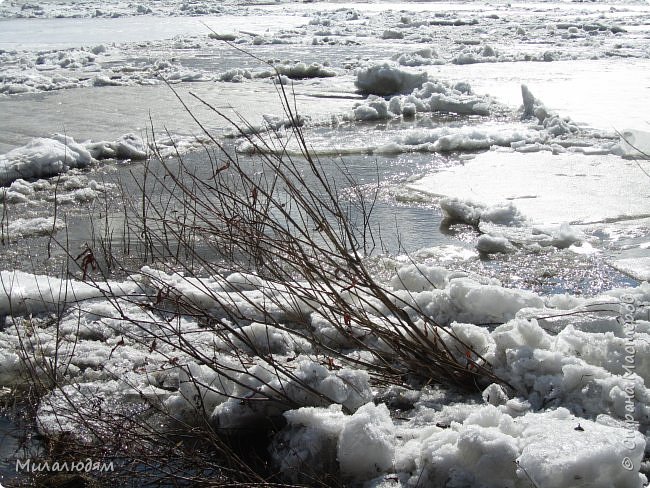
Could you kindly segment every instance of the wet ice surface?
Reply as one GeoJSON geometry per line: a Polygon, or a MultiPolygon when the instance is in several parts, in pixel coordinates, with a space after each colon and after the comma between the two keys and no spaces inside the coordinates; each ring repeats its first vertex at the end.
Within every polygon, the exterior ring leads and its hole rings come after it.
{"type": "MultiPolygon", "coordinates": [[[[340,156],[366,196],[380,187],[372,224],[384,234],[368,264],[376,275],[390,282],[398,270],[408,270],[411,263],[443,267],[457,273],[457,281],[423,293],[416,282],[408,292],[437,294],[436,311],[442,319],[495,323],[487,311],[495,302],[488,293],[504,294],[491,278],[511,289],[533,290],[540,298],[512,291],[518,305],[579,307],[579,297],[592,297],[617,287],[633,287],[650,277],[650,237],[647,162],[622,159],[616,129],[648,130],[650,90],[649,7],[644,4],[592,4],[553,2],[481,5],[474,3],[322,3],[259,5],[176,4],[168,1],[139,6],[127,3],[0,3],[0,15],[17,18],[0,20],[0,153],[6,154],[35,138],[63,134],[83,144],[90,139],[112,143],[129,132],[146,143],[154,140],[172,157],[175,143],[187,162],[205,172],[203,146],[207,140],[162,79],[166,79],[214,136],[226,137],[232,128],[190,95],[190,91],[227,113],[263,127],[262,116],[277,128],[282,115],[274,78],[268,66],[209,36],[205,23],[221,37],[284,69],[283,81],[301,114],[308,118],[303,132],[329,174],[336,175],[340,156]],[[355,89],[356,72],[385,62],[409,73],[427,72],[430,81],[443,80],[424,95],[368,100],[355,89]],[[557,118],[520,120],[522,82],[557,118]],[[463,275],[484,276],[480,293],[473,294],[463,275]],[[449,222],[442,208],[463,210],[465,221],[449,222]],[[469,81],[474,94],[464,92],[458,81],[469,81]],[[516,217],[505,224],[494,216],[516,217]]],[[[5,193],[0,269],[59,276],[68,261],[115,230],[109,240],[117,250],[124,244],[121,194],[135,194],[142,163],[108,158],[85,169],[63,172],[59,178],[13,183],[5,193]],[[69,256],[47,236],[54,231],[69,256]],[[56,192],[57,221],[52,210],[56,192]]],[[[538,330],[518,322],[508,331],[494,336],[505,359],[505,347],[536,348],[537,359],[552,351],[573,364],[584,359],[615,369],[594,350],[577,352],[577,344],[603,339],[593,330],[588,341],[574,329],[564,331],[559,346],[538,330]]],[[[413,419],[466,420],[471,401],[455,412],[430,413],[424,400],[413,419]]],[[[468,422],[467,432],[502,415],[511,420],[517,415],[512,404],[468,422]]],[[[363,422],[378,418],[389,431],[389,421],[369,407],[358,415],[363,422]]],[[[346,462],[344,469],[365,477],[363,463],[346,462]]],[[[578,406],[558,399],[556,405],[589,411],[592,399],[578,406]]],[[[353,425],[337,440],[342,447],[356,436],[353,425]]],[[[318,430],[322,411],[302,419],[318,430]]],[[[594,330],[611,332],[606,319],[593,321],[594,330]]],[[[406,473],[414,462],[406,450],[400,465],[406,473]]],[[[229,137],[227,144],[240,148],[246,159],[245,143],[229,137]]],[[[619,347],[619,329],[604,348],[619,347]]],[[[315,445],[308,436],[295,435],[294,442],[315,445]]],[[[551,477],[541,486],[569,486],[551,477]]],[[[606,406],[596,413],[616,415],[614,406],[606,406]]],[[[279,129],[280,141],[291,143],[288,133],[279,129]]],[[[113,345],[93,345],[102,354],[113,345]]],[[[528,399],[534,403],[542,394],[535,390],[528,399]]],[[[560,372],[553,379],[568,388],[560,372]]],[[[498,321],[510,320],[511,315],[498,315],[498,321]]],[[[547,418],[555,426],[565,420],[547,418]]],[[[506,370],[519,371],[504,361],[506,370]]],[[[209,245],[200,250],[210,257],[209,245]]]]}

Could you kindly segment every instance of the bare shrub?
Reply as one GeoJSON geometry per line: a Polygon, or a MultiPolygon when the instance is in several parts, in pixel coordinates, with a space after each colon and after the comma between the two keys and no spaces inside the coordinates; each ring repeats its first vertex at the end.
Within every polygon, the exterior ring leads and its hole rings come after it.
{"type": "MultiPolygon", "coordinates": [[[[78,256],[80,284],[95,286],[97,296],[111,305],[105,317],[112,346],[108,360],[129,345],[151,356],[143,365],[118,371],[92,366],[121,387],[114,401],[79,379],[85,372],[79,365],[80,352],[72,338],[87,333],[81,318],[87,311],[85,302],[72,293],[46,323],[31,324],[14,319],[22,357],[31,376],[29,383],[40,385],[39,419],[51,419],[44,430],[52,456],[118,458],[123,479],[175,484],[266,484],[278,479],[262,454],[266,445],[246,456],[241,446],[282,424],[282,412],[304,406],[324,406],[339,402],[348,413],[370,399],[361,370],[373,385],[419,385],[435,383],[471,390],[498,380],[483,357],[446,328],[372,276],[366,259],[381,246],[381,238],[370,224],[376,197],[360,190],[342,162],[334,175],[327,174],[321,162],[312,156],[292,100],[281,83],[277,83],[287,122],[260,131],[242,120],[235,120],[199,98],[217,116],[226,119],[252,149],[253,158],[243,157],[226,142],[216,139],[195,119],[213,145],[206,146],[203,167],[192,166],[183,155],[168,161],[152,143],[153,157],[143,165],[141,174],[133,173],[137,194],[125,194],[119,224],[127,230],[123,250],[137,254],[143,267],[133,268],[133,259],[113,252],[111,223],[106,216],[100,245],[104,266],[98,264],[91,245],[78,256]],[[131,275],[135,285],[127,292],[108,284],[108,271],[131,275]],[[38,340],[44,332],[55,335],[56,352],[43,351],[38,340]],[[77,332],[60,332],[62,321],[69,325],[75,314],[79,316],[77,332]],[[315,329],[314,316],[327,327],[327,333],[315,329]],[[238,413],[215,414],[226,404],[238,413]],[[298,152],[286,150],[289,142],[298,146],[298,152]],[[178,405],[183,404],[185,415],[178,415],[178,405]],[[322,386],[337,381],[336,389],[322,386]],[[136,378],[147,378],[147,386],[136,378]]],[[[331,486],[338,481],[334,472],[309,484],[331,486]]]]}

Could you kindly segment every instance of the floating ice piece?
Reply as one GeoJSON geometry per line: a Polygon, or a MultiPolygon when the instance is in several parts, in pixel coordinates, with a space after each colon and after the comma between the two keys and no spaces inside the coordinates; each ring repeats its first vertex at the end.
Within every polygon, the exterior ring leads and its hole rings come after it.
{"type": "MultiPolygon", "coordinates": [[[[650,160],[650,132],[641,131],[639,130],[628,129],[621,132],[620,133],[621,140],[615,149],[615,153],[620,155],[625,158],[650,160]]],[[[646,170],[650,170],[650,166],[646,165],[646,170]]]]}
{"type": "Polygon", "coordinates": [[[230,82],[239,83],[248,80],[252,79],[252,75],[250,71],[245,69],[238,68],[234,68],[218,75],[217,78],[219,81],[226,82],[230,82]]]}
{"type": "Polygon", "coordinates": [[[0,185],[8,185],[13,181],[20,178],[24,179],[53,176],[65,171],[69,168],[84,168],[93,162],[92,154],[84,147],[76,142],[71,138],[58,134],[50,138],[40,138],[34,139],[24,146],[20,147],[0,156],[0,185]]]}
{"type": "Polygon", "coordinates": [[[399,54],[392,57],[397,63],[403,66],[413,67],[426,65],[439,64],[445,64],[444,60],[439,59],[438,54],[434,48],[429,47],[417,50],[412,52],[399,54]]]}
{"type": "Polygon", "coordinates": [[[126,134],[114,142],[103,141],[94,143],[88,143],[84,144],[94,158],[99,160],[113,158],[123,160],[144,160],[148,156],[148,152],[146,146],[141,137],[134,134],[126,134]]]}
{"type": "Polygon", "coordinates": [[[453,222],[462,222],[474,226],[478,226],[480,222],[488,222],[505,225],[519,225],[527,221],[521,213],[511,202],[489,206],[470,200],[464,200],[456,198],[444,198],[440,202],[445,218],[453,222]]]}
{"type": "MultiPolygon", "coordinates": [[[[600,156],[566,153],[555,155],[545,152],[532,155],[493,151],[489,151],[478,155],[464,165],[437,172],[407,186],[432,195],[452,197],[461,202],[473,201],[485,206],[513,202],[522,214],[534,224],[541,225],[605,222],[647,215],[648,209],[645,202],[650,195],[650,188],[645,177],[635,162],[627,161],[612,155],[600,156]],[[608,191],[603,191],[604,184],[608,191]]],[[[477,217],[470,214],[467,219],[474,222],[477,217]]]]}
{"type": "Polygon", "coordinates": [[[77,143],[72,137],[57,134],[50,138],[40,138],[34,139],[24,146],[12,150],[4,155],[0,155],[0,186],[5,186],[19,179],[26,179],[48,177],[54,176],[65,172],[71,168],[84,168],[89,166],[99,159],[111,158],[141,160],[146,158],[148,154],[144,143],[140,137],[133,134],[126,134],[113,143],[108,141],[77,143]]]}
{"type": "Polygon", "coordinates": [[[644,256],[646,257],[640,257],[617,259],[610,262],[609,264],[620,271],[629,275],[638,280],[645,281],[650,281],[650,257],[644,256]]]}
{"type": "Polygon", "coordinates": [[[514,248],[507,238],[500,236],[493,236],[489,234],[483,234],[478,239],[476,245],[476,249],[481,252],[486,254],[503,253],[508,253],[514,251],[514,248]]]}
{"type": "Polygon", "coordinates": [[[314,63],[308,64],[301,62],[295,63],[279,64],[274,66],[274,68],[253,74],[255,78],[263,78],[276,77],[279,75],[283,75],[291,79],[324,78],[336,76],[336,71],[319,63],[314,63]]]}
{"type": "Polygon", "coordinates": [[[358,70],[355,85],[360,92],[365,94],[388,95],[410,93],[416,88],[421,87],[428,79],[427,73],[414,73],[400,69],[387,63],[372,66],[358,70]]]}
{"type": "Polygon", "coordinates": [[[61,220],[56,221],[51,217],[38,217],[34,218],[19,218],[12,221],[7,225],[0,227],[0,236],[5,239],[13,240],[22,237],[29,237],[49,235],[55,234],[59,230],[65,228],[65,223],[61,220]]]}

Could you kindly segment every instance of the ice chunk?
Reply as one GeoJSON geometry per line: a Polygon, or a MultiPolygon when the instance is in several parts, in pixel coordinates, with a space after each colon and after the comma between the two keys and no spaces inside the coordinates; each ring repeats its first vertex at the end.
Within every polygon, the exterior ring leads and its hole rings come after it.
{"type": "Polygon", "coordinates": [[[478,239],[476,245],[476,249],[481,252],[488,254],[499,253],[508,253],[513,251],[514,249],[509,240],[502,236],[495,236],[488,234],[483,234],[478,239]]]}
{"type": "Polygon", "coordinates": [[[628,129],[620,132],[620,141],[615,151],[623,157],[633,159],[641,159],[650,160],[650,132],[628,129]]]}
{"type": "Polygon", "coordinates": [[[286,477],[294,482],[308,482],[325,473],[332,473],[338,471],[338,462],[336,458],[336,448],[339,435],[345,424],[347,419],[340,405],[334,404],[327,408],[305,407],[283,413],[288,425],[274,438],[270,451],[272,459],[286,477]]]}
{"type": "Polygon", "coordinates": [[[361,481],[375,476],[379,473],[391,470],[394,461],[395,441],[395,429],[387,407],[383,403],[377,406],[372,403],[368,403],[360,408],[355,413],[345,424],[340,434],[337,449],[341,473],[345,477],[361,481]]]}
{"type": "Polygon", "coordinates": [[[58,310],[68,303],[104,296],[107,292],[116,296],[140,292],[141,288],[135,281],[117,282],[111,282],[92,284],[74,280],[63,280],[43,275],[36,275],[19,271],[0,271],[0,315],[17,315],[25,313],[34,313],[49,310],[58,310]]]}
{"type": "Polygon", "coordinates": [[[423,83],[427,81],[428,77],[427,73],[411,73],[385,63],[361,69],[357,71],[357,78],[354,84],[360,92],[365,94],[386,95],[390,95],[404,93],[411,93],[413,89],[421,87],[423,83]]]}
{"type": "Polygon", "coordinates": [[[69,137],[61,135],[56,135],[51,138],[40,138],[34,139],[24,146],[20,147],[0,156],[0,185],[7,185],[19,178],[27,179],[32,178],[53,176],[65,171],[69,168],[81,168],[90,165],[93,160],[91,153],[85,148],[69,137]]]}
{"type": "Polygon", "coordinates": [[[518,472],[523,477],[529,476],[539,488],[549,488],[575,486],[580,486],[635,488],[643,486],[644,477],[638,472],[645,447],[645,440],[639,432],[616,428],[574,418],[564,408],[553,412],[526,415],[526,427],[522,434],[524,447],[518,459],[518,472]]]}
{"type": "Polygon", "coordinates": [[[462,222],[476,227],[481,221],[504,225],[518,225],[525,222],[525,218],[511,202],[489,206],[469,200],[463,200],[456,198],[445,198],[440,201],[440,205],[446,218],[452,222],[462,222]]]}

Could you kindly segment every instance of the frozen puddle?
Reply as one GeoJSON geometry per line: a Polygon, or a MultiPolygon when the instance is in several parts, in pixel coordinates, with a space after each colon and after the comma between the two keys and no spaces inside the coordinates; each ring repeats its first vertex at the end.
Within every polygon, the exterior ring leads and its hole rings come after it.
{"type": "Polygon", "coordinates": [[[650,211],[650,188],[648,178],[640,169],[637,162],[610,155],[593,156],[568,153],[554,155],[548,152],[528,154],[498,151],[489,151],[478,155],[466,164],[443,170],[408,185],[412,189],[438,196],[448,196],[489,205],[511,202],[535,224],[588,223],[601,223],[647,216],[650,211]]]}

